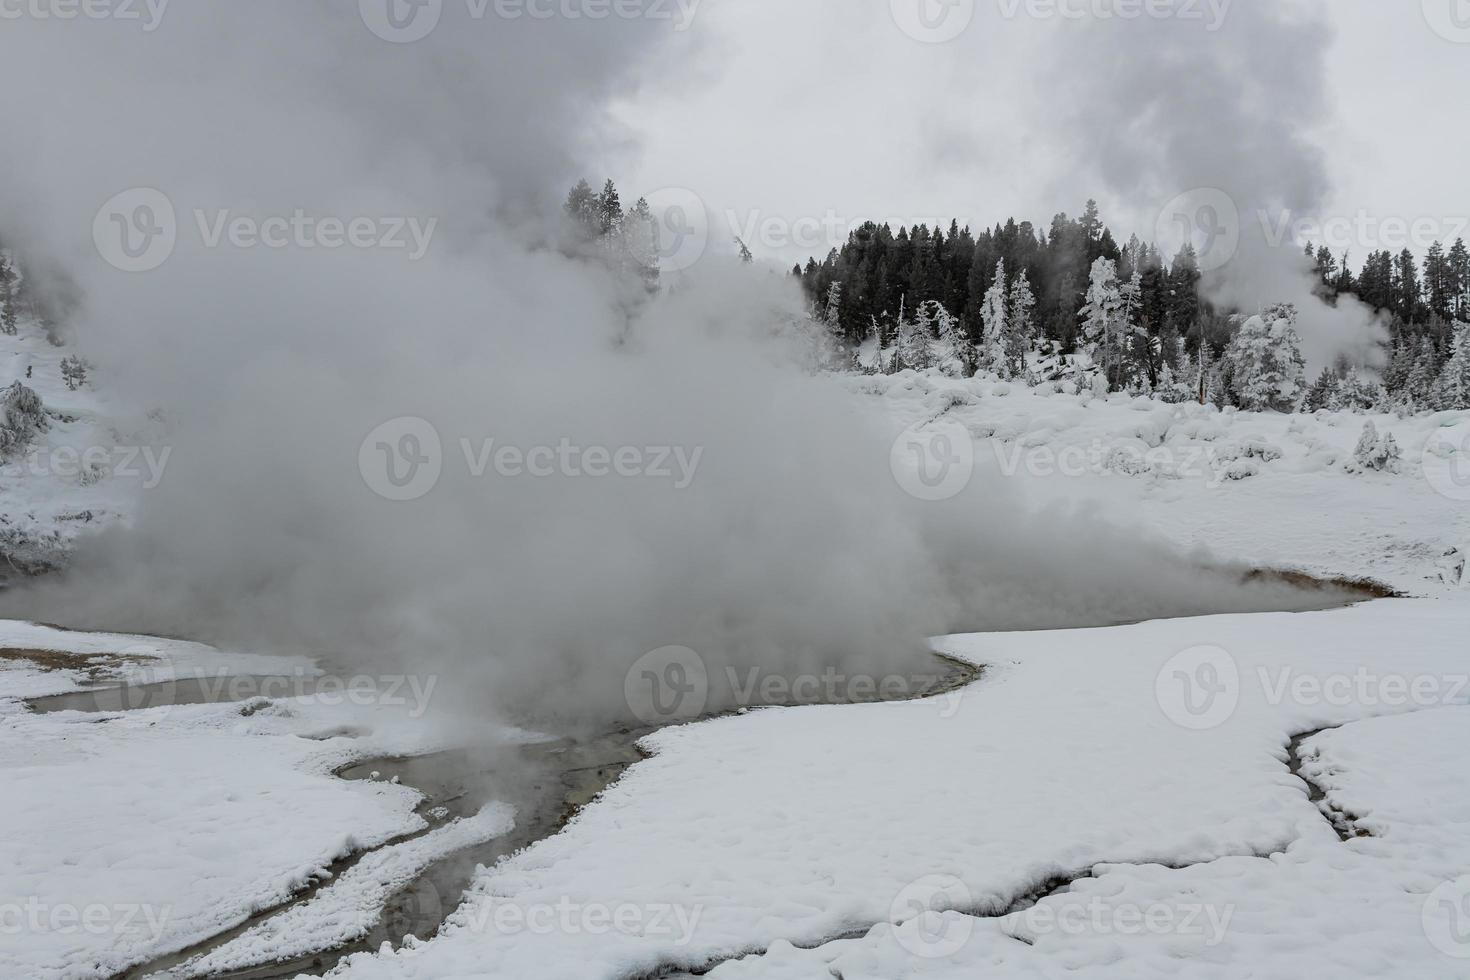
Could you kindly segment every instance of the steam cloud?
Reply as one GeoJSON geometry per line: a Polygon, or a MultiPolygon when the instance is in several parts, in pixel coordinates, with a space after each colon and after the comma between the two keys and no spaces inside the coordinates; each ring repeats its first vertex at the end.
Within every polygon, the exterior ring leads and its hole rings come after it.
{"type": "Polygon", "coordinates": [[[1087,79],[1089,98],[1061,100],[1069,107],[1066,131],[1079,159],[1093,161],[1109,187],[1128,202],[1154,202],[1156,210],[1177,197],[1203,188],[1224,191],[1237,213],[1200,216],[1192,210],[1205,201],[1188,197],[1183,208],[1198,230],[1209,234],[1212,220],[1238,225],[1239,243],[1229,261],[1205,275],[1204,292],[1219,305],[1253,312],[1273,303],[1294,302],[1309,370],[1318,370],[1345,354],[1354,364],[1379,367],[1388,333],[1374,312],[1350,296],[1329,307],[1314,292],[1316,273],[1290,235],[1279,236],[1288,218],[1321,217],[1331,189],[1325,159],[1311,137],[1328,118],[1326,55],[1331,38],[1328,4],[1241,2],[1232,3],[1213,31],[1204,20],[1183,18],[1100,19],[1062,26],[1064,41],[1051,47],[1062,75],[1087,79]]]}
{"type": "Polygon", "coordinates": [[[9,127],[0,222],[23,252],[69,269],[86,299],[74,326],[114,398],[165,411],[173,453],[162,485],[144,494],[134,525],[92,541],[67,575],[4,596],[9,614],[329,654],[367,664],[450,671],[466,710],[513,704],[572,722],[621,714],[623,672],[648,649],[686,644],[720,667],[889,669],[927,635],[955,628],[1039,627],[1251,607],[1268,590],[1197,570],[1199,559],[1080,514],[1027,515],[998,480],[938,508],[904,498],[887,472],[894,426],[855,414],[850,395],[801,371],[768,319],[799,314],[799,298],[786,280],[705,260],[676,292],[630,315],[619,284],[604,269],[545,247],[559,195],[616,134],[605,133],[601,105],[683,44],[662,21],[478,23],[446,3],[440,29],[417,44],[390,45],[365,30],[354,3],[202,2],[173,5],[156,33],[115,22],[11,22],[0,40],[0,71],[11,90],[36,93],[9,127]],[[438,234],[421,262],[384,251],[204,248],[192,210],[272,215],[302,207],[318,215],[439,217],[438,234]],[[703,451],[693,485],[682,491],[659,479],[473,478],[461,455],[460,438],[516,446],[674,446],[703,451]],[[91,245],[93,213],[111,195],[134,185],[162,189],[177,207],[181,229],[175,254],[153,272],[126,274],[104,265],[91,245]],[[429,419],[444,440],[444,476],[426,498],[400,503],[375,495],[358,471],[358,447],[377,425],[401,415],[429,419]]]}

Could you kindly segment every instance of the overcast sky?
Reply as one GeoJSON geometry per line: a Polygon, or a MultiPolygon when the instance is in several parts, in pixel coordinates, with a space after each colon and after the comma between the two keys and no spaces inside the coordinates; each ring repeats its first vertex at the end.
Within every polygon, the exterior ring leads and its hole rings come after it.
{"type": "MultiPolygon", "coordinates": [[[[1077,215],[1088,196],[1097,197],[1114,232],[1151,238],[1162,195],[1113,192],[1098,174],[1097,148],[1071,138],[1063,114],[1110,95],[1086,65],[1065,70],[1051,57],[1063,39],[1105,46],[1142,21],[1100,23],[1091,11],[1120,9],[1115,0],[990,0],[956,0],[869,0],[703,0],[684,34],[694,53],[660,68],[618,110],[637,138],[606,151],[606,170],[639,194],[675,185],[697,193],[715,222],[710,238],[725,246],[732,217],[759,256],[788,263],[827,250],[828,226],[870,217],[928,221],[955,216],[981,227],[1014,214],[1044,226],[1058,210],[1077,215]],[[896,23],[918,3],[931,4],[940,35],[965,24],[957,38],[941,43],[915,40],[896,23]]],[[[1280,122],[1323,148],[1328,179],[1323,216],[1354,219],[1333,237],[1352,247],[1355,267],[1372,247],[1423,247],[1385,219],[1431,220],[1435,235],[1455,236],[1470,208],[1462,177],[1470,133],[1444,108],[1470,81],[1470,31],[1456,41],[1453,0],[1157,0],[1179,38],[1191,33],[1247,52],[1281,39],[1255,25],[1247,5],[1297,6],[1301,19],[1320,19],[1328,29],[1319,50],[1282,49],[1271,57],[1305,61],[1325,85],[1326,111],[1280,122]]],[[[1190,69],[1160,59],[1153,85],[1175,88],[1190,69]]],[[[1275,107],[1272,92],[1256,108],[1269,121],[1275,107]]],[[[1240,135],[1204,125],[1211,138],[1227,141],[1240,135]]],[[[1136,61],[1140,48],[1117,52],[1136,61]]]]}

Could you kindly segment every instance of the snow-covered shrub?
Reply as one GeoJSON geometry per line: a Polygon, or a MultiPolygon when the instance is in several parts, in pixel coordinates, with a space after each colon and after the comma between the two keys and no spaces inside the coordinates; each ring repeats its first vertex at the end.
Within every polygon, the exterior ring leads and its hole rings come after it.
{"type": "Polygon", "coordinates": [[[1370,420],[1366,423],[1352,458],[1346,465],[1347,472],[1359,473],[1371,471],[1399,473],[1400,469],[1401,451],[1392,433],[1388,432],[1380,436],[1375,424],[1370,420]]]}
{"type": "Polygon", "coordinates": [[[1305,362],[1300,350],[1300,339],[1294,328],[1297,314],[1292,304],[1280,304],[1244,321],[1225,354],[1231,366],[1231,386],[1242,407],[1252,411],[1292,411],[1303,398],[1305,362]]]}
{"type": "Polygon", "coordinates": [[[1229,480],[1239,482],[1255,477],[1260,474],[1260,465],[1253,459],[1238,459],[1230,464],[1224,471],[1224,477],[1229,480]]]}
{"type": "Polygon", "coordinates": [[[31,389],[17,381],[0,391],[0,461],[25,448],[38,433],[46,430],[48,423],[40,397],[31,389]]]}
{"type": "Polygon", "coordinates": [[[1283,450],[1260,437],[1247,437],[1241,445],[1241,457],[1258,459],[1264,462],[1271,462],[1282,459],[1284,455],[1283,450]]]}

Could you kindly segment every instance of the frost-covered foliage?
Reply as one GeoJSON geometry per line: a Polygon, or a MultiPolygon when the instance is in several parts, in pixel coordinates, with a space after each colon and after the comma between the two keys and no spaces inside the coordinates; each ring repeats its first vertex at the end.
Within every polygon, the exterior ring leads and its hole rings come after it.
{"type": "Polygon", "coordinates": [[[1243,408],[1253,411],[1292,411],[1302,399],[1305,384],[1305,362],[1300,349],[1300,339],[1295,330],[1296,310],[1291,304],[1282,304],[1268,309],[1246,320],[1232,341],[1226,355],[1230,367],[1231,387],[1243,408]]]}
{"type": "Polygon", "coordinates": [[[63,380],[69,390],[76,391],[86,383],[88,374],[89,366],[85,360],[75,355],[63,358],[60,364],[60,369],[63,380]]]}
{"type": "Polygon", "coordinates": [[[35,391],[17,381],[0,391],[0,460],[7,458],[25,447],[39,433],[47,430],[47,422],[42,401],[35,391]]]}
{"type": "Polygon", "coordinates": [[[1116,264],[1110,259],[1100,258],[1092,265],[1085,303],[1079,314],[1082,319],[1082,336],[1094,361],[1102,367],[1104,374],[1108,374],[1117,353],[1116,335],[1122,300],[1116,279],[1116,264]]]}
{"type": "Polygon", "coordinates": [[[1010,290],[1005,334],[1004,357],[1007,370],[1005,377],[1018,377],[1026,373],[1026,360],[1030,349],[1033,330],[1033,311],[1037,302],[1029,281],[1029,272],[1023,268],[1017,274],[1010,290]]]}
{"type": "Polygon", "coordinates": [[[1346,470],[1357,473],[1372,471],[1396,473],[1400,471],[1401,450],[1391,432],[1380,435],[1374,422],[1369,420],[1365,426],[1351,461],[1346,464],[1346,470]]]}
{"type": "Polygon", "coordinates": [[[970,342],[961,322],[936,300],[929,300],[919,306],[918,319],[925,332],[931,332],[934,338],[932,360],[935,366],[951,377],[972,377],[976,367],[974,345],[970,342]]]}
{"type": "Polygon", "coordinates": [[[1442,411],[1449,411],[1470,409],[1470,325],[1460,327],[1454,354],[1445,365],[1439,378],[1435,399],[1437,408],[1442,411]]]}
{"type": "Polygon", "coordinates": [[[981,365],[989,371],[1000,373],[1006,362],[1006,340],[1009,328],[1010,311],[1008,307],[1005,264],[1003,259],[996,264],[994,282],[985,294],[981,308],[982,338],[981,365]]]}

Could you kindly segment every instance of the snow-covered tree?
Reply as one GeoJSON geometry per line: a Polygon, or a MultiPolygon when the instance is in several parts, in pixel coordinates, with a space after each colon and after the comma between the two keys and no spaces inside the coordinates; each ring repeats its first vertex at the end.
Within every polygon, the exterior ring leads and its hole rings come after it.
{"type": "Polygon", "coordinates": [[[1250,318],[1242,325],[1231,343],[1226,355],[1232,369],[1232,388],[1242,407],[1251,411],[1292,411],[1302,399],[1305,385],[1305,362],[1300,350],[1300,339],[1295,330],[1296,310],[1292,304],[1280,304],[1250,318]]]}
{"type": "Polygon", "coordinates": [[[1454,354],[1442,369],[1436,390],[1436,402],[1439,410],[1446,411],[1470,409],[1470,325],[1460,327],[1454,354]]]}
{"type": "Polygon", "coordinates": [[[932,366],[932,328],[925,305],[921,304],[913,316],[905,316],[901,308],[894,364],[895,370],[913,369],[922,370],[932,366]]]}
{"type": "Polygon", "coordinates": [[[1033,311],[1036,305],[1036,299],[1030,285],[1027,269],[1023,269],[1018,272],[1010,289],[1005,329],[1004,358],[1007,370],[1002,376],[1017,377],[1026,373],[1026,361],[1033,332],[1033,311]]]}
{"type": "Polygon", "coordinates": [[[1331,368],[1324,368],[1320,376],[1307,392],[1303,405],[1304,411],[1309,412],[1334,409],[1338,404],[1340,387],[1337,375],[1331,368]]]}
{"type": "Polygon", "coordinates": [[[13,336],[17,333],[17,316],[15,306],[15,293],[14,284],[18,278],[8,257],[0,252],[0,333],[13,336]]]}
{"type": "Polygon", "coordinates": [[[1380,435],[1373,421],[1369,419],[1366,423],[1353,457],[1345,466],[1349,472],[1362,472],[1373,471],[1398,473],[1400,468],[1401,450],[1391,432],[1380,435]]]}
{"type": "Polygon", "coordinates": [[[1413,363],[1405,381],[1400,396],[1400,401],[1405,407],[1416,411],[1432,408],[1436,402],[1436,390],[1440,373],[1438,359],[1433,345],[1427,337],[1421,339],[1416,347],[1413,363]]]}
{"type": "Polygon", "coordinates": [[[935,365],[947,374],[956,377],[971,377],[975,373],[976,361],[974,346],[969,339],[959,319],[954,316],[937,300],[928,300],[920,306],[921,320],[932,327],[936,343],[933,357],[935,365]]]}
{"type": "Polygon", "coordinates": [[[1099,257],[1093,264],[1084,304],[1078,315],[1082,318],[1082,337],[1093,360],[1100,368],[1110,391],[1120,364],[1124,327],[1122,312],[1124,300],[1117,280],[1116,264],[1113,260],[1099,257]]]}
{"type": "Polygon", "coordinates": [[[1005,265],[1003,259],[996,264],[994,281],[984,296],[981,313],[983,329],[982,338],[981,364],[986,369],[1001,374],[1005,372],[1006,356],[1006,343],[1009,315],[1005,265]]]}

